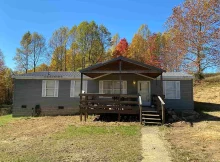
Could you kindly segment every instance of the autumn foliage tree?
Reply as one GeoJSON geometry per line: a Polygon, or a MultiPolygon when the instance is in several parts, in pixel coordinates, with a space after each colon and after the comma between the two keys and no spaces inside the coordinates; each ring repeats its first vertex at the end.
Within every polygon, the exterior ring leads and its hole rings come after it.
{"type": "Polygon", "coordinates": [[[146,42],[147,46],[145,62],[147,64],[158,67],[161,67],[161,49],[162,51],[161,44],[161,35],[160,33],[156,33],[152,35],[148,38],[146,42]]]}
{"type": "Polygon", "coordinates": [[[128,48],[129,46],[127,40],[124,38],[120,40],[120,41],[115,48],[115,49],[112,54],[113,58],[115,58],[119,56],[123,56],[127,57],[128,53],[128,48]]]}
{"type": "Polygon", "coordinates": [[[12,81],[12,73],[11,69],[7,68],[4,63],[4,56],[0,48],[0,105],[4,103],[11,103],[12,101],[12,90],[13,86],[12,81]]]}
{"type": "Polygon", "coordinates": [[[43,61],[45,57],[46,51],[46,41],[44,37],[40,34],[36,32],[32,33],[28,31],[23,36],[20,42],[20,47],[16,49],[16,54],[14,58],[15,61],[19,70],[27,72],[33,69],[34,72],[39,63],[43,61]]]}
{"type": "Polygon", "coordinates": [[[161,59],[160,61],[161,55],[161,35],[160,33],[156,33],[152,34],[151,33],[146,24],[142,24],[144,25],[141,25],[136,34],[135,34],[129,47],[129,56],[133,59],[153,66],[161,67],[161,59]]]}
{"type": "Polygon", "coordinates": [[[4,57],[2,52],[0,48],[0,105],[4,100],[4,72],[5,68],[4,61],[4,57]]]}
{"type": "Polygon", "coordinates": [[[50,37],[49,45],[51,50],[50,55],[51,53],[51,68],[52,70],[61,71],[66,71],[66,65],[67,67],[66,61],[67,63],[66,55],[67,51],[68,35],[69,31],[68,27],[61,27],[53,32],[51,39],[50,37]]]}
{"type": "Polygon", "coordinates": [[[184,54],[186,53],[185,50],[180,50],[180,46],[184,46],[184,41],[182,40],[183,38],[176,33],[173,33],[173,31],[166,31],[168,32],[164,32],[161,36],[161,58],[160,56],[161,62],[161,67],[167,71],[176,72],[181,71],[184,69],[182,68],[183,58],[184,54]]]}
{"type": "Polygon", "coordinates": [[[219,30],[220,20],[219,16],[220,14],[220,5],[219,0],[186,0],[182,5],[178,6],[173,9],[173,13],[167,21],[168,29],[171,30],[176,37],[182,37],[181,41],[175,42],[174,47],[177,46],[180,52],[185,52],[183,65],[186,69],[197,73],[198,79],[202,79],[204,70],[211,67],[216,67],[220,66],[220,55],[219,36],[220,28],[219,30]]]}

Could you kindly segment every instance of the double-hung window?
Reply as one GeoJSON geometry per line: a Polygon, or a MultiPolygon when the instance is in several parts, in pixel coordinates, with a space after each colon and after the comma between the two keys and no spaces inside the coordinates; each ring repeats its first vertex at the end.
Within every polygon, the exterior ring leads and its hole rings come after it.
{"type": "Polygon", "coordinates": [[[59,83],[59,81],[57,80],[43,80],[42,83],[42,97],[58,97],[59,83]]]}
{"type": "Polygon", "coordinates": [[[180,99],[180,81],[163,81],[163,90],[165,97],[165,99],[180,99]]]}
{"type": "MultiPolygon", "coordinates": [[[[79,97],[80,91],[80,87],[81,81],[77,80],[71,80],[70,91],[70,97],[79,97]]],[[[87,93],[87,81],[83,81],[83,90],[81,90],[85,93],[87,93]]]]}
{"type": "MultiPolygon", "coordinates": [[[[104,81],[99,81],[99,93],[102,94],[120,94],[120,81],[108,80],[102,80],[104,81]]],[[[121,86],[122,90],[122,94],[127,94],[127,81],[122,81],[122,85],[121,86]]]]}

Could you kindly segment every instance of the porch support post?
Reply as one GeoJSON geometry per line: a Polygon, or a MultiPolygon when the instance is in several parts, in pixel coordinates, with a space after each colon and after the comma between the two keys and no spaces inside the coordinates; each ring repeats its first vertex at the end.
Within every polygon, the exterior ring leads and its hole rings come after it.
{"type": "MultiPolygon", "coordinates": [[[[120,89],[119,102],[119,110],[121,110],[121,101],[120,103],[121,99],[122,90],[122,86],[121,83],[122,85],[121,76],[121,65],[122,63],[120,59],[119,64],[119,75],[120,85],[120,89]]],[[[120,113],[118,113],[118,121],[120,121],[120,113]]]]}
{"type": "Polygon", "coordinates": [[[81,78],[80,91],[80,95],[82,93],[83,87],[83,73],[81,73],[81,78]]]}
{"type": "Polygon", "coordinates": [[[161,83],[161,98],[164,99],[163,90],[163,79],[162,72],[160,77],[161,83]]]}
{"type": "MultiPolygon", "coordinates": [[[[81,95],[80,98],[80,107],[79,105],[80,109],[80,121],[82,121],[82,116],[83,114],[81,105],[82,97],[81,95]]],[[[80,91],[80,95],[82,93],[83,85],[83,73],[81,73],[81,78],[80,91]]]]}

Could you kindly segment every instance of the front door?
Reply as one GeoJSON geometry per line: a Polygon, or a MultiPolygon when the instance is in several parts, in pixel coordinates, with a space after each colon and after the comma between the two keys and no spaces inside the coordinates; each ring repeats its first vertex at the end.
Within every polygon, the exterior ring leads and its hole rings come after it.
{"type": "Polygon", "coordinates": [[[141,96],[142,100],[142,105],[145,106],[150,106],[151,102],[150,87],[150,81],[138,81],[138,92],[141,96]]]}

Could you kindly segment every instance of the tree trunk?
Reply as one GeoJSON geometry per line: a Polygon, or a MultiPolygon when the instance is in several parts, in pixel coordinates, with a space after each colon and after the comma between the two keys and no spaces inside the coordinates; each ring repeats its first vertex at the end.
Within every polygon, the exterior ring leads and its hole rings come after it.
{"type": "Polygon", "coordinates": [[[34,62],[34,73],[36,70],[36,64],[34,62]]]}
{"type": "Polygon", "coordinates": [[[73,61],[73,70],[75,71],[76,70],[75,59],[75,50],[72,51],[74,51],[73,54],[73,59],[72,57],[73,61]]]}
{"type": "Polygon", "coordinates": [[[66,47],[65,45],[64,52],[64,71],[68,70],[66,68],[66,47]]]}
{"type": "Polygon", "coordinates": [[[196,64],[197,68],[196,78],[200,81],[204,78],[203,74],[203,70],[201,66],[201,60],[202,60],[201,56],[201,52],[198,46],[197,53],[197,62],[196,60],[197,66],[196,64]]]}

